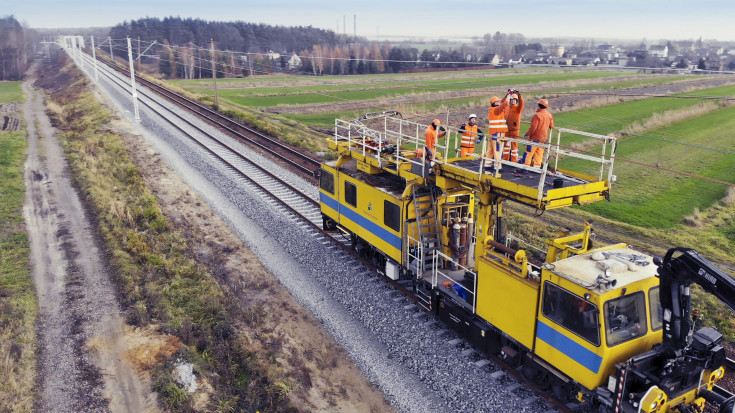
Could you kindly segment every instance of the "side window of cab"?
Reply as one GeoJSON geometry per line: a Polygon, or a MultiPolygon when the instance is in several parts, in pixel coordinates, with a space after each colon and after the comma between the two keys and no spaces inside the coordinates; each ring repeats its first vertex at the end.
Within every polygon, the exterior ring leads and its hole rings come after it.
{"type": "Polygon", "coordinates": [[[544,289],[542,307],[542,314],[546,317],[585,340],[596,346],[600,345],[599,325],[598,318],[599,311],[596,305],[580,296],[574,294],[548,281],[544,283],[544,289]]]}

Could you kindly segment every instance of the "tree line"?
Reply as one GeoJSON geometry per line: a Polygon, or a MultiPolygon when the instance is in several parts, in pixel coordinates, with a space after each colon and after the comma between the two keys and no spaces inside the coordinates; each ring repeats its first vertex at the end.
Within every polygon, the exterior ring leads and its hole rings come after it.
{"type": "MultiPolygon", "coordinates": [[[[450,50],[426,49],[422,51],[411,45],[376,43],[361,37],[350,36],[308,26],[289,27],[241,22],[219,22],[188,18],[170,17],[162,19],[149,17],[119,24],[110,30],[111,38],[119,39],[127,37],[144,39],[148,42],[155,41],[162,46],[158,48],[158,70],[165,76],[171,78],[197,78],[212,77],[212,56],[210,41],[215,43],[215,70],[219,76],[239,76],[286,71],[317,75],[340,75],[396,72],[421,68],[451,68],[468,67],[490,62],[494,54],[489,51],[508,52],[525,39],[522,35],[497,33],[475,39],[475,45],[460,45],[450,50]]],[[[144,57],[143,62],[152,62],[144,57]]],[[[537,45],[527,45],[531,49],[537,45]]]]}
{"type": "Polygon", "coordinates": [[[31,36],[12,15],[0,19],[0,80],[21,80],[29,64],[29,53],[32,48],[31,36]]]}

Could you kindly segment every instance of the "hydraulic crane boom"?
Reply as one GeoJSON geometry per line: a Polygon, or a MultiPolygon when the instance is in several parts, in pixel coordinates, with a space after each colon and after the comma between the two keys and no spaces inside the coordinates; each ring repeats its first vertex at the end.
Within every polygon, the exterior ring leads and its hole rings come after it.
{"type": "Polygon", "coordinates": [[[691,307],[691,298],[689,292],[689,286],[693,283],[697,283],[706,291],[716,296],[735,311],[735,280],[692,249],[684,248],[672,248],[665,255],[663,261],[655,260],[660,278],[660,298],[664,313],[663,320],[664,331],[663,340],[664,351],[672,352],[684,348],[687,344],[687,339],[692,328],[691,307]]]}

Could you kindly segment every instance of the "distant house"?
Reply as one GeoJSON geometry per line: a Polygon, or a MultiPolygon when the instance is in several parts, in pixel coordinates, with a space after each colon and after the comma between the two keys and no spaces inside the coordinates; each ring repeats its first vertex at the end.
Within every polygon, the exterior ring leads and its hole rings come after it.
{"type": "Polygon", "coordinates": [[[649,55],[661,58],[665,58],[668,57],[668,46],[666,45],[654,45],[650,47],[648,51],[649,55]]]}
{"type": "Polygon", "coordinates": [[[571,65],[573,60],[572,58],[566,57],[550,57],[548,61],[549,61],[550,64],[557,65],[571,65]]]}
{"type": "Polygon", "coordinates": [[[496,65],[500,63],[501,61],[500,57],[496,54],[489,54],[485,56],[486,62],[492,64],[492,65],[496,65]]]}
{"type": "Polygon", "coordinates": [[[565,47],[560,45],[555,45],[549,48],[549,55],[555,57],[561,57],[563,56],[565,51],[565,47]]]}

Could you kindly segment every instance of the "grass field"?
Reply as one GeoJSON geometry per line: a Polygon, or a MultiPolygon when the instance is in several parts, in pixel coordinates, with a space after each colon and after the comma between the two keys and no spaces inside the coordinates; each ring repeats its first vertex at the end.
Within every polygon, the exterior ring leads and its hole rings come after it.
{"type": "MultiPolygon", "coordinates": [[[[685,217],[694,213],[696,209],[705,210],[725,196],[726,187],[721,184],[663,172],[658,170],[626,162],[617,162],[616,169],[618,180],[613,189],[614,203],[599,203],[586,207],[589,211],[617,220],[644,227],[669,228],[682,223],[685,217]]],[[[735,151],[735,139],[731,132],[735,127],[735,107],[727,107],[700,116],[645,132],[649,136],[666,136],[667,142],[639,137],[628,137],[619,142],[617,153],[618,157],[678,170],[734,183],[733,162],[735,151]],[[681,145],[677,143],[693,144],[698,146],[681,145]]]]}
{"type": "MultiPolygon", "coordinates": [[[[557,73],[492,75],[483,77],[469,77],[453,78],[446,74],[444,78],[436,79],[436,74],[424,81],[408,77],[415,74],[368,76],[374,80],[367,83],[364,77],[346,77],[354,82],[348,83],[341,79],[337,83],[333,77],[316,77],[321,83],[299,84],[298,80],[291,81],[287,78],[278,86],[255,87],[250,79],[228,79],[223,86],[218,80],[218,92],[219,96],[246,107],[272,107],[280,105],[294,105],[374,99],[384,97],[444,91],[459,91],[486,88],[497,88],[502,91],[510,85],[537,85],[546,92],[565,90],[570,88],[544,88],[543,83],[548,82],[579,81],[596,81],[602,79],[613,79],[598,88],[608,89],[673,82],[685,79],[681,76],[672,76],[650,75],[641,79],[614,81],[615,78],[630,77],[629,73],[605,72],[561,72],[557,73]],[[397,76],[411,79],[404,80],[397,76]]],[[[177,85],[208,96],[213,95],[211,80],[191,80],[187,81],[175,81],[177,85]]],[[[265,79],[263,83],[276,83],[271,79],[265,79]]]]}
{"type": "Polygon", "coordinates": [[[24,101],[24,96],[21,89],[21,82],[15,81],[2,81],[0,84],[0,104],[5,103],[15,102],[19,102],[19,103],[24,101]]]}
{"type": "MultiPolygon", "coordinates": [[[[0,411],[32,411],[35,395],[35,384],[36,376],[35,355],[36,347],[35,324],[37,313],[35,296],[28,259],[30,246],[25,230],[22,210],[25,198],[25,189],[23,177],[23,165],[25,158],[26,139],[25,130],[11,132],[0,132],[0,411]]],[[[5,82],[0,84],[0,102],[18,101],[19,82],[5,82]]]]}

